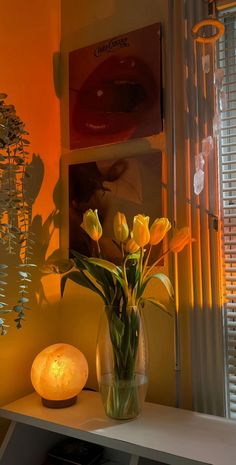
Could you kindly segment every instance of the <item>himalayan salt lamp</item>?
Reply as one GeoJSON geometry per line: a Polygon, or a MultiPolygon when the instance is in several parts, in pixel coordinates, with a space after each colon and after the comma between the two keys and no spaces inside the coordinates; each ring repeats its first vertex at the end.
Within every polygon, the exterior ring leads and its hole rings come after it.
{"type": "Polygon", "coordinates": [[[60,408],[69,406],[75,404],[78,393],[83,389],[88,377],[88,366],[87,361],[82,352],[72,345],[61,343],[57,343],[47,347],[38,354],[33,362],[31,370],[31,381],[33,386],[37,393],[41,396],[43,405],[52,408],[60,408]]]}

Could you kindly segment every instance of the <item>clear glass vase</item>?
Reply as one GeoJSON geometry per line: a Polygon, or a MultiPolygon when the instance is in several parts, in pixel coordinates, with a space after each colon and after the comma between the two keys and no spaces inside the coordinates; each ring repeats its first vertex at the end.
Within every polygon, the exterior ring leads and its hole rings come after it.
{"type": "Polygon", "coordinates": [[[105,306],[101,317],[98,334],[96,357],[96,367],[100,393],[106,414],[111,418],[120,419],[129,419],[134,418],[139,415],[146,395],[148,380],[148,351],[146,335],[143,318],[137,306],[133,306],[105,306]]]}

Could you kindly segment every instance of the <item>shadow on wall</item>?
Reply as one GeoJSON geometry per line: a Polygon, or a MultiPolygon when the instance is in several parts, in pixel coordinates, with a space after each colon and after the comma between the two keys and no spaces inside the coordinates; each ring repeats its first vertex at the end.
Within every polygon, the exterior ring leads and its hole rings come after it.
{"type": "MultiPolygon", "coordinates": [[[[60,256],[59,248],[55,250],[47,257],[50,241],[56,229],[59,229],[59,182],[58,180],[53,193],[54,209],[49,215],[43,223],[42,216],[38,214],[33,218],[30,230],[33,237],[31,251],[31,261],[37,266],[30,269],[31,276],[29,286],[29,308],[37,309],[37,307],[49,303],[41,281],[44,274],[41,270],[48,262],[57,260],[60,256]]],[[[13,314],[16,323],[17,314],[17,310],[16,306],[17,300],[20,296],[19,279],[18,275],[20,260],[19,250],[17,249],[15,254],[8,254],[5,249],[1,246],[1,263],[8,264],[7,273],[10,277],[6,287],[6,298],[10,313],[1,316],[5,319],[5,324],[13,325],[13,314]]],[[[27,185],[25,185],[25,200],[28,205],[33,205],[40,191],[43,182],[44,174],[44,165],[42,159],[39,155],[33,154],[32,160],[27,166],[26,170],[28,174],[27,181],[27,185]]],[[[30,216],[33,215],[31,210],[30,216]]],[[[6,282],[8,277],[5,278],[6,282]]]]}
{"type": "Polygon", "coordinates": [[[33,220],[32,225],[32,231],[35,235],[35,242],[33,246],[33,256],[37,266],[34,272],[34,276],[35,286],[34,285],[35,297],[39,306],[49,302],[42,284],[42,279],[48,264],[55,262],[61,257],[60,250],[59,248],[55,249],[49,256],[47,256],[49,244],[56,229],[59,229],[60,225],[59,195],[60,187],[60,181],[58,181],[54,189],[53,195],[54,207],[53,211],[49,215],[43,223],[41,215],[36,215],[33,220]]]}

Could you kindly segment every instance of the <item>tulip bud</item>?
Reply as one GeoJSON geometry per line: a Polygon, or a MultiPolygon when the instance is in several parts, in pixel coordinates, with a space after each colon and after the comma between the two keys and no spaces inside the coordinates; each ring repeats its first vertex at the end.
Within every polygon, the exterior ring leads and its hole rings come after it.
{"type": "Polygon", "coordinates": [[[125,251],[128,253],[132,253],[132,254],[137,252],[138,251],[140,247],[139,246],[134,240],[133,238],[130,238],[125,245],[125,251]]]}
{"type": "Polygon", "coordinates": [[[150,245],[155,245],[161,242],[164,237],[171,227],[171,225],[168,219],[166,218],[157,218],[153,223],[150,229],[150,242],[149,240],[150,245]]]}
{"type": "Polygon", "coordinates": [[[139,214],[134,217],[133,224],[133,228],[132,235],[135,242],[141,247],[143,247],[149,242],[150,236],[149,227],[148,229],[149,221],[150,217],[139,214]]]}
{"type": "Polygon", "coordinates": [[[120,243],[126,241],[129,235],[129,230],[126,219],[125,215],[123,213],[117,212],[114,218],[113,225],[114,233],[116,241],[120,243]]]}
{"type": "Polygon", "coordinates": [[[81,226],[85,231],[94,241],[98,241],[101,238],[102,234],[102,227],[99,220],[98,214],[96,208],[95,210],[89,209],[83,215],[83,221],[81,225],[81,226]]]}
{"type": "Polygon", "coordinates": [[[191,237],[190,228],[188,227],[184,227],[179,230],[177,230],[171,240],[170,239],[169,247],[172,252],[177,253],[182,251],[184,247],[192,241],[191,237]]]}

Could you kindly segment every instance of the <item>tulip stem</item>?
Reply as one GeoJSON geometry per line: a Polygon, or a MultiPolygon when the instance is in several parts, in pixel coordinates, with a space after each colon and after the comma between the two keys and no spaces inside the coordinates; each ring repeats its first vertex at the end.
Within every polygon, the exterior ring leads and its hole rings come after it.
{"type": "Polygon", "coordinates": [[[143,279],[143,271],[144,271],[142,266],[143,264],[143,262],[144,250],[142,246],[139,260],[139,283],[138,288],[139,288],[143,280],[142,277],[143,279]]]}
{"type": "Polygon", "coordinates": [[[147,254],[147,256],[144,264],[143,273],[145,274],[148,263],[150,256],[150,254],[152,249],[152,245],[150,245],[149,250],[147,254]]]}
{"type": "Polygon", "coordinates": [[[167,249],[166,252],[163,253],[162,256],[161,256],[152,264],[150,268],[148,268],[144,275],[144,279],[148,276],[153,269],[154,268],[155,268],[160,261],[170,252],[170,249],[167,249]]]}
{"type": "Polygon", "coordinates": [[[122,268],[123,270],[123,274],[125,286],[125,288],[127,299],[129,296],[129,291],[128,282],[126,270],[126,263],[128,259],[128,256],[124,259],[122,268]]]}
{"type": "Polygon", "coordinates": [[[95,241],[97,242],[98,254],[100,258],[101,256],[101,249],[100,248],[99,241],[95,241]]]}

